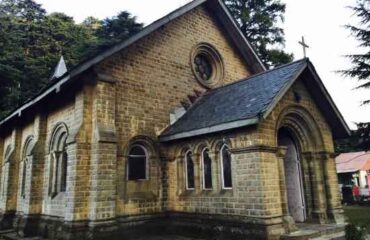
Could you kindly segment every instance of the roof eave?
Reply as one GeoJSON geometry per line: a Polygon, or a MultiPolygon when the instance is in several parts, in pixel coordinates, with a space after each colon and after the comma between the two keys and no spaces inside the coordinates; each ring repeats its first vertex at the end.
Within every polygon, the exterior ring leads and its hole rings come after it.
{"type": "Polygon", "coordinates": [[[340,136],[344,138],[351,136],[351,131],[344,118],[337,107],[333,100],[328,91],[322,82],[313,65],[311,62],[309,62],[308,67],[308,68],[314,77],[314,79],[320,88],[324,95],[330,106],[334,112],[337,119],[340,123],[346,135],[340,136]]]}
{"type": "Polygon", "coordinates": [[[338,109],[335,104],[327,90],[323,84],[321,80],[309,59],[305,59],[306,63],[305,64],[295,75],[289,82],[286,86],[283,87],[263,113],[263,119],[266,119],[270,114],[273,110],[277,104],[296,81],[304,71],[306,69],[308,69],[312,75],[315,81],[319,87],[325,98],[328,102],[331,108],[334,112],[337,119],[340,122],[341,126],[346,134],[345,136],[340,136],[343,137],[347,137],[351,135],[351,132],[343,117],[338,109]]]}
{"type": "Polygon", "coordinates": [[[159,138],[160,142],[168,142],[172,141],[186,138],[199,136],[207,134],[220,132],[234,129],[258,124],[259,120],[258,116],[253,118],[247,119],[230,122],[217,125],[209,127],[193,130],[185,132],[177,133],[169,135],[160,136],[159,138]]]}

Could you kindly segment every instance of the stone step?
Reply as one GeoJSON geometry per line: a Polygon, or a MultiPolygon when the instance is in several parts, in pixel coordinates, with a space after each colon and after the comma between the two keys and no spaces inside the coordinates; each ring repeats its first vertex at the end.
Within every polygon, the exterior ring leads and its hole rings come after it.
{"type": "Polygon", "coordinates": [[[14,232],[14,230],[13,229],[10,229],[6,230],[0,230],[0,236],[2,236],[2,235],[14,232]]]}
{"type": "Polygon", "coordinates": [[[11,231],[13,232],[4,233],[0,233],[1,238],[0,239],[9,240],[43,240],[43,238],[39,237],[21,237],[17,235],[15,231],[11,231]]]}
{"type": "Polygon", "coordinates": [[[321,236],[317,238],[313,238],[310,240],[345,240],[345,233],[343,232],[338,232],[340,233],[328,234],[330,235],[321,236]]]}
{"type": "Polygon", "coordinates": [[[297,225],[299,229],[300,230],[282,236],[282,240],[305,240],[318,239],[329,240],[333,239],[334,240],[338,237],[338,240],[343,239],[344,235],[344,229],[345,225],[344,224],[340,225],[330,224],[321,225],[317,224],[299,224],[301,225],[297,225]]]}

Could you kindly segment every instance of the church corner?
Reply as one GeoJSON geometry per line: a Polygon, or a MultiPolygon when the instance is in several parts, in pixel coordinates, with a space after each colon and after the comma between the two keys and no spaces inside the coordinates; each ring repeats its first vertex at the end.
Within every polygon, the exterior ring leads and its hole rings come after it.
{"type": "MultiPolygon", "coordinates": [[[[296,239],[293,232],[304,227],[330,226],[332,233],[341,233],[344,228],[344,218],[339,196],[334,157],[333,139],[349,135],[348,128],[309,60],[304,59],[267,71],[250,45],[238,29],[220,0],[195,0],[148,26],[140,33],[54,79],[53,84],[0,122],[0,233],[20,238],[38,236],[48,239],[146,239],[154,235],[194,237],[202,239],[296,239]]],[[[311,235],[326,234],[312,230],[311,235]]]]}

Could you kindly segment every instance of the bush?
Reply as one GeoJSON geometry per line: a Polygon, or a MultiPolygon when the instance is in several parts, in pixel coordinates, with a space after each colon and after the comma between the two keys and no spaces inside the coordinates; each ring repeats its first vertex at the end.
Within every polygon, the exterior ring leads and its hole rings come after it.
{"type": "Polygon", "coordinates": [[[366,228],[363,226],[357,226],[353,224],[348,224],[345,228],[345,239],[348,240],[366,240],[366,228]]]}

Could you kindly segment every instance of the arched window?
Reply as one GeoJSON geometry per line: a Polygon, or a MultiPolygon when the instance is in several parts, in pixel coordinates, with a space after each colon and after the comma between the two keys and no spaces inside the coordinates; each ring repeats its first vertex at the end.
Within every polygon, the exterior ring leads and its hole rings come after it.
{"type": "Polygon", "coordinates": [[[139,144],[134,144],[130,149],[128,157],[128,166],[127,168],[128,180],[146,180],[147,178],[147,168],[148,156],[147,151],[145,147],[139,144]]]}
{"type": "Polygon", "coordinates": [[[192,157],[192,153],[191,151],[187,151],[185,155],[185,169],[186,185],[186,189],[188,189],[190,190],[195,188],[194,169],[194,163],[192,157]]]}
{"type": "Polygon", "coordinates": [[[68,136],[68,132],[67,127],[63,124],[59,124],[55,129],[52,135],[50,146],[51,161],[50,167],[51,171],[50,194],[53,197],[57,195],[58,193],[66,191],[67,179],[68,158],[66,141],[68,136]]]}
{"type": "Polygon", "coordinates": [[[232,178],[231,161],[231,157],[229,149],[227,145],[223,145],[220,152],[221,160],[221,172],[222,188],[225,189],[231,189],[232,187],[232,178]]]}
{"type": "Polygon", "coordinates": [[[8,145],[5,152],[4,156],[5,162],[7,162],[11,159],[9,159],[10,157],[12,148],[11,145],[8,145]]]}
{"type": "Polygon", "coordinates": [[[12,149],[11,145],[8,145],[5,151],[4,156],[4,162],[2,167],[1,178],[1,195],[0,195],[2,199],[4,198],[7,192],[8,181],[9,177],[9,170],[10,160],[12,149]]]}
{"type": "Polygon", "coordinates": [[[27,173],[27,166],[30,159],[29,159],[32,153],[33,145],[34,147],[33,137],[31,136],[32,137],[28,137],[24,145],[22,157],[22,170],[21,189],[21,194],[22,198],[25,198],[25,192],[27,173]]]}
{"type": "Polygon", "coordinates": [[[208,148],[204,148],[202,152],[202,158],[203,176],[203,189],[212,189],[212,161],[209,155],[209,151],[208,148]]]}

